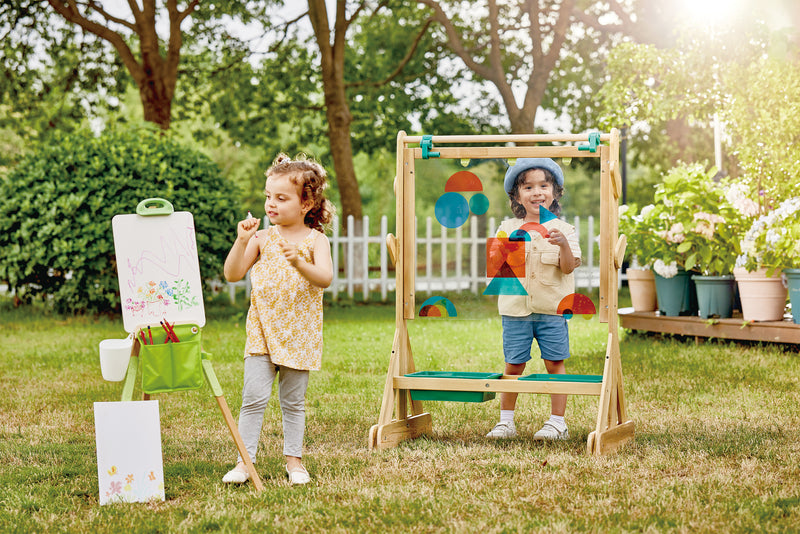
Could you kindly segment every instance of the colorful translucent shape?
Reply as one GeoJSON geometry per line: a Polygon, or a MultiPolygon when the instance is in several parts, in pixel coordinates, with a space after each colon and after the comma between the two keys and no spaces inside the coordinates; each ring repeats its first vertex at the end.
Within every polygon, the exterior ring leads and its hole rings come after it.
{"type": "Polygon", "coordinates": [[[457,313],[456,308],[450,300],[441,296],[433,296],[423,302],[420,308],[419,317],[456,317],[457,313]]]}
{"type": "MultiPolygon", "coordinates": [[[[521,228],[520,229],[514,230],[511,234],[508,239],[511,241],[526,241],[530,242],[532,238],[530,234],[526,231],[521,228]]],[[[529,224],[535,224],[534,222],[529,224]]]]}
{"type": "Polygon", "coordinates": [[[470,198],[469,203],[470,210],[473,214],[477,215],[481,215],[485,214],[488,210],[489,206],[489,199],[485,194],[481,193],[476,193],[470,198]]]}
{"type": "Polygon", "coordinates": [[[458,193],[452,192],[446,192],[437,201],[434,208],[436,218],[442,226],[449,228],[457,228],[461,226],[468,220],[470,211],[468,203],[464,196],[458,193]]]}
{"type": "Polygon", "coordinates": [[[483,187],[479,178],[473,173],[469,171],[458,171],[451,176],[447,181],[445,185],[445,192],[478,192],[483,191],[483,187]]]}
{"type": "Polygon", "coordinates": [[[557,309],[557,313],[564,316],[566,319],[570,319],[575,315],[581,315],[587,320],[596,314],[596,308],[593,302],[588,296],[577,293],[573,293],[563,298],[559,303],[557,309]]]}
{"type": "Polygon", "coordinates": [[[485,289],[482,295],[527,295],[527,292],[521,282],[516,278],[503,278],[497,277],[492,279],[485,289]]]}
{"type": "Polygon", "coordinates": [[[549,237],[549,233],[547,229],[539,223],[529,222],[524,224],[517,230],[513,233],[511,237],[515,237],[515,233],[523,231],[526,232],[532,236],[531,232],[536,232],[540,234],[545,239],[549,237]]]}
{"type": "Polygon", "coordinates": [[[503,238],[488,238],[486,249],[486,274],[488,278],[494,278],[498,277],[505,278],[509,277],[518,278],[525,278],[525,243],[520,241],[516,242],[503,238]]]}
{"type": "Polygon", "coordinates": [[[543,224],[551,220],[557,219],[557,217],[551,212],[542,206],[539,206],[539,224],[543,224]]]}

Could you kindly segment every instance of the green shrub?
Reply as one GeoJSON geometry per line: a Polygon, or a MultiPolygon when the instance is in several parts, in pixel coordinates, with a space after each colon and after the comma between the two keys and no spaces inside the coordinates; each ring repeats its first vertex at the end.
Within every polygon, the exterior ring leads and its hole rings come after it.
{"type": "Polygon", "coordinates": [[[51,299],[56,311],[77,313],[118,311],[120,305],[111,220],[115,214],[134,213],[138,203],[145,198],[160,197],[169,200],[177,211],[187,211],[193,213],[202,278],[219,278],[226,253],[230,246],[238,213],[235,208],[236,188],[223,180],[219,168],[205,156],[172,140],[169,135],[151,128],[105,133],[98,137],[87,131],[63,136],[53,143],[33,151],[0,182],[0,277],[25,302],[36,298],[51,299]]]}

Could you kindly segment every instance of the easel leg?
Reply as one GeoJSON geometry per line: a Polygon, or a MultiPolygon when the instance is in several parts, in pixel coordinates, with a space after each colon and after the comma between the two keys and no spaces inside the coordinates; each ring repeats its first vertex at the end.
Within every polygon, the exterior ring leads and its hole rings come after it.
{"type": "Polygon", "coordinates": [[[263,490],[263,485],[256,471],[248,452],[245,447],[242,439],[223,394],[223,391],[219,383],[213,370],[213,366],[209,360],[203,359],[202,364],[205,375],[221,410],[223,417],[236,445],[238,451],[252,480],[255,487],[258,491],[263,490]]]}
{"type": "Polygon", "coordinates": [[[126,375],[125,383],[121,397],[121,401],[132,401],[132,400],[136,377],[138,370],[139,361],[138,357],[139,353],[139,343],[137,339],[133,345],[126,375]]]}
{"type": "Polygon", "coordinates": [[[253,482],[256,489],[259,491],[263,490],[263,485],[258,474],[246,449],[240,434],[228,406],[224,396],[215,396],[226,423],[237,447],[238,451],[253,482]]]}

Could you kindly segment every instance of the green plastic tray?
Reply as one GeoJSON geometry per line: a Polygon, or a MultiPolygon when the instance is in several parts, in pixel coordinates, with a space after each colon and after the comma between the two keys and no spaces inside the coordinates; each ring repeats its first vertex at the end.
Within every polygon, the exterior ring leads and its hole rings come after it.
{"type": "Polygon", "coordinates": [[[603,375],[580,375],[558,374],[553,375],[549,374],[531,374],[520,377],[518,380],[523,381],[548,381],[569,382],[602,383],[603,375]]]}
{"type": "MultiPolygon", "coordinates": [[[[424,390],[410,390],[412,400],[427,401],[477,402],[482,402],[495,399],[495,392],[469,391],[424,390]]],[[[450,378],[463,379],[497,379],[501,377],[503,373],[461,372],[443,372],[423,371],[404,375],[410,377],[450,378]]]]}

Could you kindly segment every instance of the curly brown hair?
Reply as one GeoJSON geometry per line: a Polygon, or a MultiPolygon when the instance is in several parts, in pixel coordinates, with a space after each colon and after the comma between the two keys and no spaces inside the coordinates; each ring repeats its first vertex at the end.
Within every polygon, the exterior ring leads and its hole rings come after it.
{"type": "Polygon", "coordinates": [[[323,233],[330,225],[335,214],[335,206],[325,198],[324,193],[328,186],[327,173],[320,164],[308,158],[303,154],[298,155],[294,161],[285,153],[278,153],[271,167],[265,173],[266,177],[281,175],[287,175],[292,183],[300,188],[301,202],[312,201],[312,207],[305,216],[304,224],[323,233]]]}

